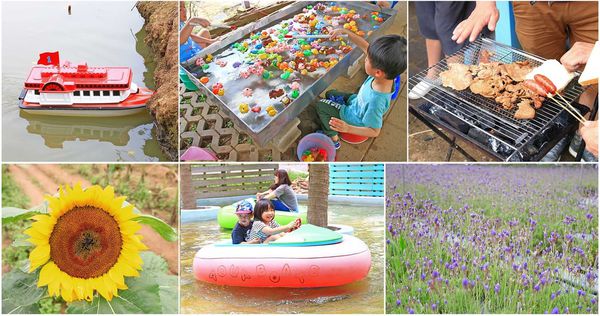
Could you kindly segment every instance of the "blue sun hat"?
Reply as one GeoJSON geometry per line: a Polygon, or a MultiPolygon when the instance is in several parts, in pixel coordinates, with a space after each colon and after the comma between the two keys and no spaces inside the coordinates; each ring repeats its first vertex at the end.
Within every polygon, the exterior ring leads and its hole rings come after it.
{"type": "Polygon", "coordinates": [[[251,203],[245,200],[238,203],[238,204],[236,208],[235,214],[249,214],[253,213],[253,207],[251,203]]]}

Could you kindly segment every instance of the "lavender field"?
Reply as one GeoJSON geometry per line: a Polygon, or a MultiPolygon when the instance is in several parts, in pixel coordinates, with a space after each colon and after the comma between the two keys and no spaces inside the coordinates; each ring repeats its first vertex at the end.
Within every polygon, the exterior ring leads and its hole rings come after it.
{"type": "Polygon", "coordinates": [[[591,165],[524,165],[388,165],[386,169],[387,194],[386,209],[386,265],[386,313],[587,313],[598,314],[598,169],[591,165]]]}

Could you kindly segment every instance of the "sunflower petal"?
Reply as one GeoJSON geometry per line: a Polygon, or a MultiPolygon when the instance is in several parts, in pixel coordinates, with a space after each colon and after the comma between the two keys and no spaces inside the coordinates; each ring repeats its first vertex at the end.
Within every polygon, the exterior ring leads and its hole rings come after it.
{"type": "Polygon", "coordinates": [[[59,274],[60,272],[54,262],[50,261],[42,267],[40,271],[40,275],[38,281],[37,286],[40,287],[47,285],[54,281],[55,279],[59,278],[59,274]]]}
{"type": "Polygon", "coordinates": [[[36,268],[46,263],[50,258],[50,246],[48,245],[42,245],[35,247],[31,252],[29,257],[30,261],[30,272],[34,272],[36,268]]]}
{"type": "Polygon", "coordinates": [[[116,265],[117,268],[120,273],[124,276],[132,276],[136,277],[139,276],[139,272],[124,262],[120,261],[118,261],[116,265]]]}
{"type": "Polygon", "coordinates": [[[121,233],[125,235],[132,235],[134,234],[141,229],[141,225],[139,223],[132,221],[126,221],[128,222],[123,222],[119,224],[121,233]]]}
{"type": "Polygon", "coordinates": [[[107,273],[110,279],[118,286],[125,286],[124,278],[122,274],[115,265],[107,273]]]}

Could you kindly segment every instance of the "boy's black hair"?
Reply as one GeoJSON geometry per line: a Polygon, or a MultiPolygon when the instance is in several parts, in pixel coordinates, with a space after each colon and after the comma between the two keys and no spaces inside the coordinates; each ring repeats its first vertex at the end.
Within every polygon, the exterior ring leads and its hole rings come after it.
{"type": "Polygon", "coordinates": [[[255,220],[263,221],[262,216],[262,214],[270,208],[274,208],[273,207],[270,201],[271,200],[266,199],[258,199],[254,207],[254,220],[257,221],[255,220]]]}
{"type": "Polygon", "coordinates": [[[278,187],[283,184],[291,185],[292,184],[287,172],[285,169],[279,169],[275,171],[274,175],[278,177],[278,182],[270,186],[271,191],[272,190],[274,190],[278,187]]]}
{"type": "Polygon", "coordinates": [[[406,49],[406,39],[398,35],[385,35],[374,40],[368,47],[367,54],[372,67],[380,70],[384,72],[386,76],[386,79],[392,80],[405,71],[407,66],[406,61],[407,50],[406,49]]]}

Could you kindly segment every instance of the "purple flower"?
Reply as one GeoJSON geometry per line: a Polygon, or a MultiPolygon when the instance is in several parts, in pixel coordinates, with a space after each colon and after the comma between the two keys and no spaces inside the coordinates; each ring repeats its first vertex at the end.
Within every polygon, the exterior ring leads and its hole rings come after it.
{"type": "Polygon", "coordinates": [[[586,294],[586,292],[582,290],[578,290],[577,292],[578,296],[585,296],[586,294]]]}
{"type": "Polygon", "coordinates": [[[432,273],[432,277],[435,279],[437,279],[439,276],[439,272],[436,270],[435,269],[432,273]]]}
{"type": "Polygon", "coordinates": [[[586,213],[586,217],[588,220],[592,220],[593,218],[593,214],[589,213],[587,215],[586,213]]]}
{"type": "Polygon", "coordinates": [[[410,308],[408,308],[408,314],[414,314],[414,309],[410,308]]]}
{"type": "Polygon", "coordinates": [[[551,312],[551,314],[559,314],[560,312],[558,307],[554,307],[551,312]]]}
{"type": "Polygon", "coordinates": [[[494,290],[496,294],[498,294],[500,290],[500,284],[498,283],[496,283],[495,287],[494,285],[494,290]]]}
{"type": "Polygon", "coordinates": [[[425,273],[421,273],[421,280],[425,280],[426,276],[426,274],[425,273]]]}
{"type": "Polygon", "coordinates": [[[467,288],[469,284],[469,280],[466,278],[464,278],[462,282],[462,286],[465,288],[467,288]]]}
{"type": "Polygon", "coordinates": [[[551,300],[554,300],[556,298],[556,294],[554,293],[552,293],[551,296],[551,300]]]}
{"type": "Polygon", "coordinates": [[[437,306],[434,302],[431,306],[431,309],[435,311],[437,308],[437,306]]]}
{"type": "Polygon", "coordinates": [[[401,301],[402,300],[398,299],[396,301],[396,306],[400,306],[401,305],[401,301]]]}
{"type": "Polygon", "coordinates": [[[534,287],[534,289],[536,292],[540,290],[540,287],[537,283],[534,287]]]}

